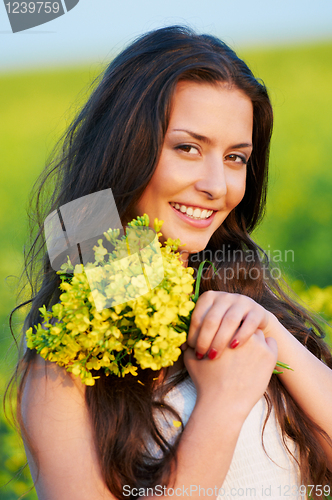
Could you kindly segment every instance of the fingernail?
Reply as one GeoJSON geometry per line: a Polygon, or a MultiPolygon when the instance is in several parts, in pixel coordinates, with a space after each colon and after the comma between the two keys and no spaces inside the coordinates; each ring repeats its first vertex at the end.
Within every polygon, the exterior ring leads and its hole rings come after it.
{"type": "Polygon", "coordinates": [[[239,341],[237,339],[233,339],[231,343],[230,344],[230,348],[234,349],[235,348],[239,345],[239,341]]]}
{"type": "Polygon", "coordinates": [[[196,351],[195,353],[196,357],[196,358],[200,360],[201,359],[205,356],[204,355],[196,351]]]}
{"type": "Polygon", "coordinates": [[[216,357],[217,353],[217,350],[213,348],[212,347],[209,351],[208,356],[210,360],[212,360],[216,357]]]}

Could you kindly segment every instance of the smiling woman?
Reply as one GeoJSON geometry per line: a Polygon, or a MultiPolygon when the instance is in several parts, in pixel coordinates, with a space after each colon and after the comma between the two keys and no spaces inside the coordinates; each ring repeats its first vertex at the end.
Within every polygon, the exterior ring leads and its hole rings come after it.
{"type": "MultiPolygon", "coordinates": [[[[281,498],[291,493],[295,499],[307,498],[307,485],[323,485],[326,493],[332,478],[332,398],[332,355],[321,337],[322,331],[305,310],[290,300],[270,274],[268,258],[249,236],[264,213],[272,119],[272,110],[266,88],[226,44],[208,35],[198,35],[183,27],[170,27],[154,31],[138,39],[111,62],[89,100],[67,132],[59,156],[45,170],[37,197],[35,237],[26,260],[27,275],[32,285],[31,308],[25,323],[25,330],[42,322],[40,307],[50,308],[60,300],[60,279],[51,266],[44,239],[43,222],[48,215],[74,200],[111,188],[123,225],[142,213],[163,220],[163,238],[180,238],[182,263],[197,269],[207,250],[218,271],[206,268],[181,357],[167,370],[138,369],[139,379],[129,373],[123,379],[96,371],[96,384],[89,387],[54,363],[42,359],[34,350],[26,349],[16,371],[19,378],[18,411],[29,463],[40,499],[103,499],[169,496],[168,488],[199,498],[203,488],[211,498],[228,495],[238,499],[246,496],[281,498]],[[290,365],[294,371],[272,375],[277,358],[290,365]],[[52,197],[44,196],[50,184],[53,190],[52,197]],[[228,258],[216,259],[220,252],[228,258]]],[[[309,492],[315,498],[322,496],[319,489],[309,492]]]]}

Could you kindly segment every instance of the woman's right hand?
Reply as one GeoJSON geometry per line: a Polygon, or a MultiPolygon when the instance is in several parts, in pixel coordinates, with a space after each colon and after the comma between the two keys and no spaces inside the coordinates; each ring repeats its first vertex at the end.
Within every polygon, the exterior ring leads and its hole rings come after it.
{"type": "Polygon", "coordinates": [[[207,357],[199,360],[195,354],[195,349],[188,346],[184,353],[184,363],[195,385],[197,392],[197,401],[203,401],[211,407],[227,401],[227,407],[232,408],[245,419],[252,408],[263,395],[267,387],[276,364],[278,349],[275,339],[268,337],[266,339],[262,330],[258,329],[244,344],[234,349],[226,347],[218,358],[211,360],[207,357]]]}

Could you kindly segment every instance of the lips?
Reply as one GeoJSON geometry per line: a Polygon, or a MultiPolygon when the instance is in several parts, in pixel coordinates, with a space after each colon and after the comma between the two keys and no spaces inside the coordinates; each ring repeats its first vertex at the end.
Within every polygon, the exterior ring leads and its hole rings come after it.
{"type": "MultiPolygon", "coordinates": [[[[181,207],[183,206],[187,209],[192,208],[194,212],[194,210],[199,207],[192,207],[184,205],[177,204],[176,202],[171,202],[170,205],[172,209],[176,215],[178,217],[189,225],[193,227],[202,229],[207,227],[211,225],[217,212],[218,211],[208,211],[212,214],[205,218],[196,218],[187,214],[187,212],[183,212],[175,207],[177,205],[181,207]]],[[[200,208],[201,212],[202,211],[207,209],[200,208]]]]}
{"type": "Polygon", "coordinates": [[[213,213],[215,211],[197,207],[191,206],[189,206],[182,204],[174,202],[170,202],[170,205],[174,208],[179,212],[184,214],[189,217],[195,220],[205,220],[209,218],[213,213]]]}

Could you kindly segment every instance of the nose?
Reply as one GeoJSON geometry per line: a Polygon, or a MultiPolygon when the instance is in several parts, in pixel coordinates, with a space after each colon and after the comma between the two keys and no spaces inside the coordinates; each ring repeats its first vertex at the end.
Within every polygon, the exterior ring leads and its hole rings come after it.
{"type": "Polygon", "coordinates": [[[195,184],[196,189],[201,192],[205,193],[210,199],[218,199],[224,197],[227,193],[227,185],[225,168],[223,159],[219,155],[213,157],[207,158],[203,165],[198,178],[195,184]]]}

